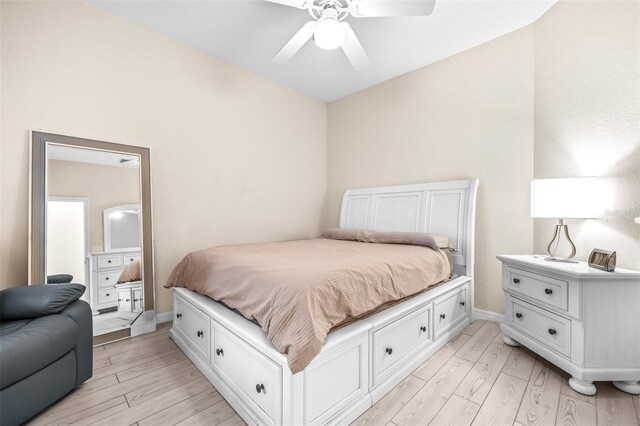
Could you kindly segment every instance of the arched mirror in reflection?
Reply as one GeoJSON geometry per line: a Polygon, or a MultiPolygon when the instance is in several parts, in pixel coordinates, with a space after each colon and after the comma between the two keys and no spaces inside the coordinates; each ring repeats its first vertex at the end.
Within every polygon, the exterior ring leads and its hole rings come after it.
{"type": "Polygon", "coordinates": [[[140,221],[141,221],[139,204],[126,205],[113,207],[104,211],[104,233],[105,251],[127,251],[140,248],[140,239],[141,233],[140,221]]]}
{"type": "Polygon", "coordinates": [[[32,258],[30,276],[31,284],[47,284],[71,282],[82,284],[87,288],[82,298],[90,304],[93,312],[94,343],[99,343],[155,330],[155,317],[153,293],[153,273],[148,149],[60,135],[32,132],[32,197],[30,254],[32,258]]]}

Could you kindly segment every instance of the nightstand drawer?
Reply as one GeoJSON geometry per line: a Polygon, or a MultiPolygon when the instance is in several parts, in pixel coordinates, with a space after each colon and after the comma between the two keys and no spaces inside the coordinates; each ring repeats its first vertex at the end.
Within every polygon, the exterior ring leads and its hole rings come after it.
{"type": "Polygon", "coordinates": [[[566,311],[568,310],[568,282],[521,270],[510,267],[508,268],[507,281],[505,284],[506,289],[514,293],[517,293],[556,308],[566,311]]]}
{"type": "Polygon", "coordinates": [[[571,330],[571,321],[565,318],[508,295],[508,301],[511,305],[510,309],[511,315],[508,320],[513,326],[522,332],[532,337],[551,349],[566,356],[570,356],[571,330]]]}

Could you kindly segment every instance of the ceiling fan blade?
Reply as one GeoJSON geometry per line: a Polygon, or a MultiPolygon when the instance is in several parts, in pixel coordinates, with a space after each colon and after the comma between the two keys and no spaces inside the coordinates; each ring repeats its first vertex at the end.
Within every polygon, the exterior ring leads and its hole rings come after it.
{"type": "Polygon", "coordinates": [[[345,28],[345,39],[342,45],[342,49],[355,70],[359,71],[369,66],[370,65],[370,61],[361,44],[351,26],[346,22],[342,22],[342,24],[345,28]]]}
{"type": "Polygon", "coordinates": [[[287,6],[294,7],[302,9],[305,9],[313,5],[313,0],[265,0],[274,3],[281,4],[287,6]]]}
{"type": "Polygon", "coordinates": [[[317,21],[309,21],[295,34],[279,52],[272,58],[272,62],[279,64],[283,64],[290,60],[293,55],[306,44],[308,40],[312,38],[317,21]]]}
{"type": "Polygon", "coordinates": [[[353,16],[358,17],[380,17],[403,16],[426,16],[431,14],[435,6],[435,0],[353,0],[350,6],[350,11],[353,16]]]}

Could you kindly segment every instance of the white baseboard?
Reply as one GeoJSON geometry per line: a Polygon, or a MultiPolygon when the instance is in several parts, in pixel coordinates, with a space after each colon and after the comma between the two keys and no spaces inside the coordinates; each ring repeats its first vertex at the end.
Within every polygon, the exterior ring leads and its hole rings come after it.
{"type": "Polygon", "coordinates": [[[170,311],[166,312],[160,313],[156,315],[156,323],[162,323],[172,321],[173,317],[173,311],[170,311]]]}
{"type": "Polygon", "coordinates": [[[504,321],[504,314],[497,313],[495,312],[478,309],[474,309],[474,319],[486,320],[502,322],[504,321]]]}

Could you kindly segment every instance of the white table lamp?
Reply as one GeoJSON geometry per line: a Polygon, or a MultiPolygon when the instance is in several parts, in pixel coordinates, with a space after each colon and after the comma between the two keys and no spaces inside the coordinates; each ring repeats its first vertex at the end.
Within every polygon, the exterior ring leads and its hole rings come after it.
{"type": "Polygon", "coordinates": [[[583,177],[579,178],[536,179],[531,182],[531,218],[548,218],[559,219],[559,223],[556,227],[554,235],[547,248],[550,257],[546,260],[569,261],[576,255],[576,247],[569,236],[568,228],[563,219],[585,219],[597,217],[597,207],[595,201],[597,194],[595,177],[583,177]],[[562,233],[571,246],[571,254],[565,258],[555,257],[562,233]]]}

